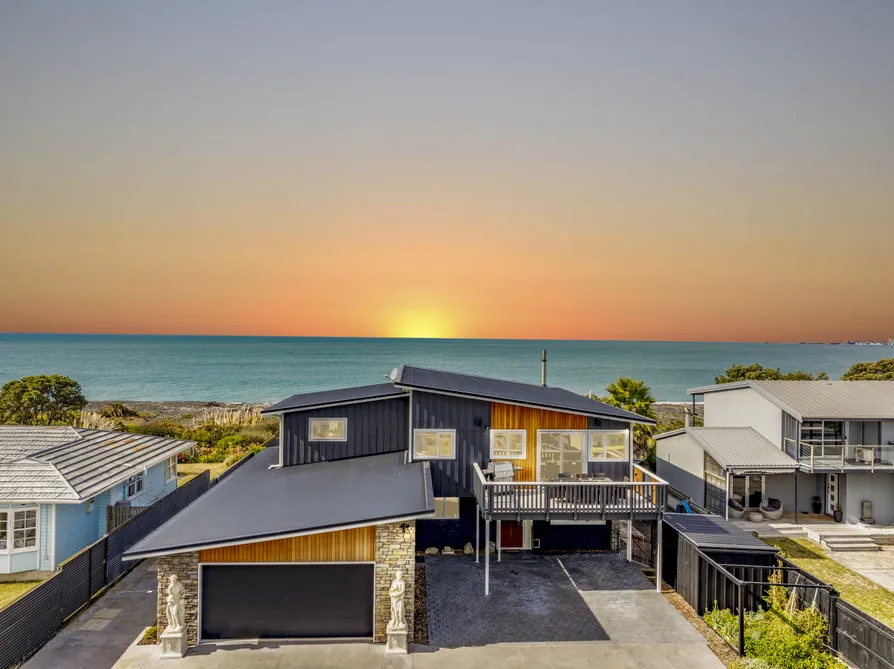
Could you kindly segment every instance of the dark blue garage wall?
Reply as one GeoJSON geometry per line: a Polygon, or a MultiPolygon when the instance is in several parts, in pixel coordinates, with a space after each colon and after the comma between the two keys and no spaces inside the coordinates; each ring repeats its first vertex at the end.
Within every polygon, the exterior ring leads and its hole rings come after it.
{"type": "Polygon", "coordinates": [[[408,419],[408,401],[406,397],[370,401],[327,408],[287,413],[283,415],[284,443],[284,466],[304,464],[314,462],[327,461],[406,450],[409,438],[408,419]],[[307,439],[310,417],[347,418],[347,441],[311,441],[307,439]]]}
{"type": "Polygon", "coordinates": [[[602,525],[585,524],[579,525],[557,525],[544,521],[534,521],[532,531],[532,537],[535,541],[540,540],[539,548],[535,548],[533,552],[544,551],[606,550],[611,549],[611,520],[602,525]]]}
{"type": "Polygon", "coordinates": [[[457,440],[456,449],[456,458],[451,460],[430,460],[434,495],[440,497],[463,497],[472,496],[472,463],[477,462],[481,468],[486,467],[489,450],[489,430],[492,404],[488,402],[413,390],[411,394],[413,428],[418,429],[456,429],[457,440]],[[480,419],[480,425],[476,425],[476,419],[480,419]]]}
{"type": "MultiPolygon", "coordinates": [[[[475,546],[475,525],[476,503],[475,499],[470,497],[460,498],[460,518],[456,520],[416,520],[416,550],[423,551],[431,546],[441,549],[448,545],[455,550],[461,550],[467,542],[475,546]]],[[[482,542],[483,546],[484,521],[481,521],[482,542]]]]}

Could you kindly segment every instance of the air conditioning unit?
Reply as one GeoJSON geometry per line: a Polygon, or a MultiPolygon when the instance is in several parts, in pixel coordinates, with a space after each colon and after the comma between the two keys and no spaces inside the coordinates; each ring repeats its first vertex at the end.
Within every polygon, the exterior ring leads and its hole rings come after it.
{"type": "Polygon", "coordinates": [[[867,464],[872,464],[874,459],[874,449],[870,448],[860,447],[855,447],[855,459],[860,462],[867,464]]]}

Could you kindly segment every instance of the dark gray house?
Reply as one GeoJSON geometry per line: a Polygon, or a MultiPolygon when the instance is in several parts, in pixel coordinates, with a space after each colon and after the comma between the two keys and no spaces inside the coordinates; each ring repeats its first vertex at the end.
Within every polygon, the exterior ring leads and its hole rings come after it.
{"type": "Polygon", "coordinates": [[[411,612],[416,550],[473,545],[484,572],[485,592],[489,592],[487,540],[495,542],[498,557],[503,550],[560,550],[609,547],[611,523],[616,520],[638,520],[659,523],[666,503],[666,483],[632,461],[631,426],[653,421],[563,389],[402,365],[382,384],[295,395],[264,410],[280,419],[280,443],[244,466],[129,552],[129,557],[161,556],[159,580],[173,573],[195,584],[196,614],[190,628],[191,644],[202,638],[289,637],[370,637],[383,641],[387,607],[387,589],[396,568],[407,578],[407,610],[411,612]]]}

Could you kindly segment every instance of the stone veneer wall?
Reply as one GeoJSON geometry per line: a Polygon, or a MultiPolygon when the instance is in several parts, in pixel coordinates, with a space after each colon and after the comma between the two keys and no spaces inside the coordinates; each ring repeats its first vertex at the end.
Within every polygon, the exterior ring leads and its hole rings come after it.
{"type": "Polygon", "coordinates": [[[388,592],[397,569],[401,570],[406,583],[405,598],[405,611],[407,623],[407,635],[408,641],[413,638],[415,582],[415,520],[381,525],[376,526],[375,604],[374,642],[383,642],[387,640],[386,627],[391,615],[390,598],[388,592]],[[400,525],[406,525],[407,531],[402,530],[400,525]]]}
{"type": "Polygon", "coordinates": [[[185,619],[187,630],[187,645],[192,646],[197,644],[197,617],[198,595],[198,552],[190,552],[160,557],[157,561],[158,572],[157,577],[158,586],[157,605],[157,624],[159,636],[167,625],[165,609],[167,595],[168,577],[175,573],[183,586],[183,601],[185,609],[185,619]]]}

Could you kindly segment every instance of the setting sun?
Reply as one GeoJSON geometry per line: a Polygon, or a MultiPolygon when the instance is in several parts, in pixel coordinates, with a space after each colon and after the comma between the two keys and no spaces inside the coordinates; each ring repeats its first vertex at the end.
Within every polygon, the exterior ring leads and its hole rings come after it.
{"type": "Polygon", "coordinates": [[[423,310],[415,309],[404,311],[396,315],[393,319],[392,325],[389,329],[389,336],[401,338],[453,338],[456,331],[454,320],[446,314],[435,310],[423,310]]]}

